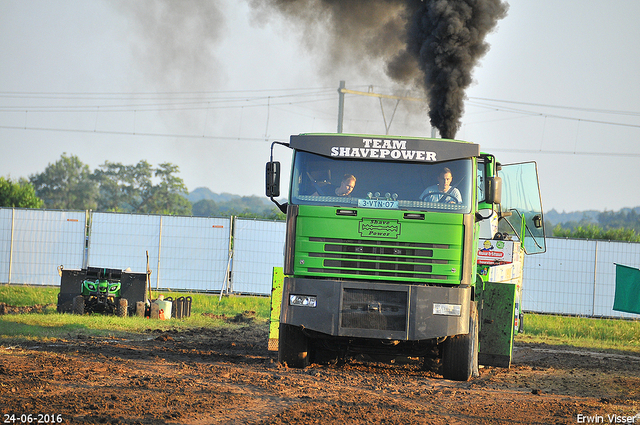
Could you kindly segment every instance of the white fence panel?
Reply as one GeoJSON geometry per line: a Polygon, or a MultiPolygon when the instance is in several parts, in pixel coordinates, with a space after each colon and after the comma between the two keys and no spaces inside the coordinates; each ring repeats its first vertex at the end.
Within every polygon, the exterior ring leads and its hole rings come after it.
{"type": "Polygon", "coordinates": [[[547,238],[547,253],[525,257],[523,285],[523,307],[524,311],[592,316],[621,317],[637,317],[639,316],[612,310],[615,288],[615,263],[636,267],[640,267],[640,244],[635,243],[547,238]]]}
{"type": "Polygon", "coordinates": [[[526,256],[524,263],[525,268],[523,278],[523,299],[522,306],[525,311],[582,315],[588,315],[592,314],[594,280],[595,276],[594,264],[595,256],[595,241],[560,239],[548,238],[547,243],[547,253],[526,256]]]}
{"type": "Polygon", "coordinates": [[[79,212],[25,209],[14,209],[11,271],[8,282],[13,283],[60,285],[60,277],[57,270],[60,265],[66,268],[81,268],[84,256],[85,226],[86,212],[79,212]]]}
{"type": "Polygon", "coordinates": [[[637,268],[640,268],[640,244],[623,242],[598,241],[597,249],[596,280],[593,314],[595,316],[618,317],[629,317],[638,318],[637,314],[624,313],[612,310],[615,294],[616,272],[615,263],[637,268]]]}
{"type": "Polygon", "coordinates": [[[267,295],[271,293],[272,273],[274,267],[282,267],[284,261],[285,223],[281,222],[257,220],[251,220],[236,218],[234,225],[234,252],[232,272],[232,292],[244,293],[263,294],[267,295]]]}
{"type": "Polygon", "coordinates": [[[151,276],[152,282],[157,278],[158,253],[160,238],[161,215],[145,215],[110,213],[97,213],[93,212],[91,220],[91,230],[89,242],[88,267],[101,267],[124,270],[130,268],[132,272],[146,272],[146,254],[148,250],[150,267],[153,272],[151,276]]]}
{"type": "Polygon", "coordinates": [[[89,250],[88,266],[121,269],[131,268],[133,272],[144,272],[146,268],[146,252],[149,252],[149,266],[152,271],[151,280],[152,287],[201,291],[220,290],[224,283],[228,259],[230,218],[212,218],[104,213],[94,213],[92,217],[92,227],[89,250]]]}
{"type": "MultiPolygon", "coordinates": [[[[226,288],[231,218],[185,217],[107,213],[92,213],[87,265],[144,272],[146,268],[146,250],[149,254],[152,286],[157,288],[216,292],[226,288]]],[[[638,318],[638,315],[612,311],[615,288],[615,263],[640,268],[640,244],[634,243],[548,238],[546,254],[526,256],[523,285],[523,307],[524,311],[591,316],[624,317],[638,318]]],[[[57,271],[58,266],[74,269],[82,268],[85,251],[85,212],[0,208],[0,282],[58,285],[60,281],[57,271]]],[[[286,224],[282,222],[236,218],[234,224],[233,262],[231,266],[231,292],[270,295],[273,266],[282,267],[286,224]]]]}
{"type": "Polygon", "coordinates": [[[218,291],[224,288],[229,257],[229,245],[231,218],[225,218],[181,217],[163,216],[162,221],[162,232],[159,268],[157,275],[160,287],[165,288],[204,291],[218,291]]]}
{"type": "Polygon", "coordinates": [[[13,213],[12,209],[1,208],[0,211],[0,282],[4,283],[9,282],[10,269],[11,251],[12,217],[13,213]]]}

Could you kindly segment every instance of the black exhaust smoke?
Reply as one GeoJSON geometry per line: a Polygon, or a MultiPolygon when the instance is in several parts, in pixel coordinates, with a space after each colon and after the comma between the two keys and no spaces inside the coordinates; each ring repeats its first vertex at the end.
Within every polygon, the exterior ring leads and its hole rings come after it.
{"type": "Polygon", "coordinates": [[[423,74],[423,86],[428,96],[429,114],[432,126],[438,129],[443,138],[454,138],[459,126],[464,107],[465,90],[472,83],[472,71],[478,61],[489,49],[489,45],[484,40],[486,35],[494,29],[498,20],[506,16],[508,6],[499,0],[407,0],[409,20],[407,26],[407,52],[417,59],[418,66],[423,74]]]}
{"type": "Polygon", "coordinates": [[[443,138],[454,138],[459,126],[464,107],[464,90],[471,84],[473,68],[490,47],[483,39],[507,13],[508,5],[498,0],[249,0],[261,17],[269,9],[276,10],[299,24],[304,23],[306,37],[311,38],[309,29],[324,25],[327,32],[313,41],[323,48],[328,47],[329,57],[322,62],[332,65],[339,64],[366,69],[373,60],[381,60],[388,76],[398,83],[420,87],[427,94],[431,125],[437,128],[443,138]]]}

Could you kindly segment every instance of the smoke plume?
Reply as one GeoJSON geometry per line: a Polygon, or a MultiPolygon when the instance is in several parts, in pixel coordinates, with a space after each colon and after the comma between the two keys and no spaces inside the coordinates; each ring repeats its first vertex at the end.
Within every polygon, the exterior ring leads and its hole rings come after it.
{"type": "Polygon", "coordinates": [[[379,63],[391,57],[405,46],[404,36],[406,23],[405,10],[405,0],[248,0],[254,12],[254,22],[261,23],[268,20],[275,12],[286,18],[287,26],[294,31],[296,39],[301,35],[304,45],[320,59],[316,62],[322,75],[330,76],[334,82],[336,77],[356,68],[362,78],[372,77],[380,71],[379,63]]]}
{"type": "Polygon", "coordinates": [[[357,67],[365,74],[369,73],[374,59],[384,69],[386,74],[395,81],[405,86],[415,86],[424,90],[428,99],[430,123],[438,129],[443,138],[455,138],[464,108],[465,89],[472,83],[472,72],[479,59],[489,50],[489,46],[484,40],[486,35],[496,28],[498,20],[506,16],[508,6],[500,0],[254,0],[250,0],[255,9],[260,11],[277,10],[295,24],[304,26],[307,45],[326,50],[328,54],[321,62],[327,67],[357,67]]]}
{"type": "Polygon", "coordinates": [[[484,40],[486,35],[494,29],[498,20],[507,15],[507,5],[498,0],[435,0],[429,1],[409,0],[410,19],[407,29],[407,51],[416,58],[424,79],[424,87],[428,95],[429,103],[429,115],[433,126],[437,128],[443,138],[454,138],[460,126],[460,119],[464,110],[465,89],[472,83],[472,72],[479,59],[489,50],[489,46],[484,40]]]}
{"type": "Polygon", "coordinates": [[[220,61],[214,56],[215,48],[224,35],[225,23],[223,14],[216,2],[193,0],[137,0],[133,2],[126,0],[118,0],[113,4],[132,20],[139,35],[138,39],[131,42],[135,54],[147,77],[162,87],[174,88],[181,91],[199,91],[206,87],[210,87],[218,72],[220,61]]]}

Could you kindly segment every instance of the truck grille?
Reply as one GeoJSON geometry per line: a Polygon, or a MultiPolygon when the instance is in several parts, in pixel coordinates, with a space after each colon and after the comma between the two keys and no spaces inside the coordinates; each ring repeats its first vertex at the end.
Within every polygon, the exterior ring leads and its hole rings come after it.
{"type": "Polygon", "coordinates": [[[406,331],[407,297],[407,292],[372,290],[345,288],[343,294],[341,317],[341,327],[346,328],[369,329],[377,330],[400,331],[406,331]]]}
{"type": "Polygon", "coordinates": [[[446,275],[432,273],[434,264],[449,264],[446,259],[439,258],[434,254],[440,250],[447,250],[450,246],[442,244],[412,243],[385,241],[379,241],[319,238],[309,238],[310,242],[323,242],[323,252],[310,252],[309,257],[323,258],[323,269],[310,268],[309,272],[322,272],[336,274],[351,274],[367,276],[396,277],[407,279],[447,279],[446,275]]]}

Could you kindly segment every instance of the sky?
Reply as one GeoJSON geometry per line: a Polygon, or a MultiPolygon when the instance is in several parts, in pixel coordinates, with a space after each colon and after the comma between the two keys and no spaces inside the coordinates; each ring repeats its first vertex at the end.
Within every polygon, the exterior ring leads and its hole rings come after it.
{"type": "MultiPolygon", "coordinates": [[[[177,165],[189,192],[201,186],[218,193],[264,196],[264,169],[273,140],[287,141],[290,135],[306,132],[337,132],[338,86],[343,79],[347,89],[422,99],[427,95],[416,87],[399,84],[385,74],[386,62],[375,51],[376,43],[361,44],[371,33],[345,41],[336,40],[327,11],[295,17],[268,6],[268,0],[168,1],[0,0],[0,176],[16,179],[40,173],[64,154],[75,155],[92,170],[108,161],[130,165],[145,159],[154,166],[167,162],[177,165]]],[[[640,2],[633,0],[511,0],[507,15],[486,38],[490,48],[473,70],[473,82],[466,92],[464,115],[455,138],[480,144],[482,151],[494,153],[502,163],[537,161],[544,211],[617,210],[640,205],[640,25],[640,2]]],[[[345,95],[344,132],[412,136],[432,135],[425,102],[345,95]]],[[[286,148],[276,147],[274,153],[287,169],[290,154],[286,148]]],[[[376,11],[362,10],[357,19],[373,19],[376,11]]],[[[384,37],[382,29],[353,25],[354,31],[364,28],[384,37]]]]}

